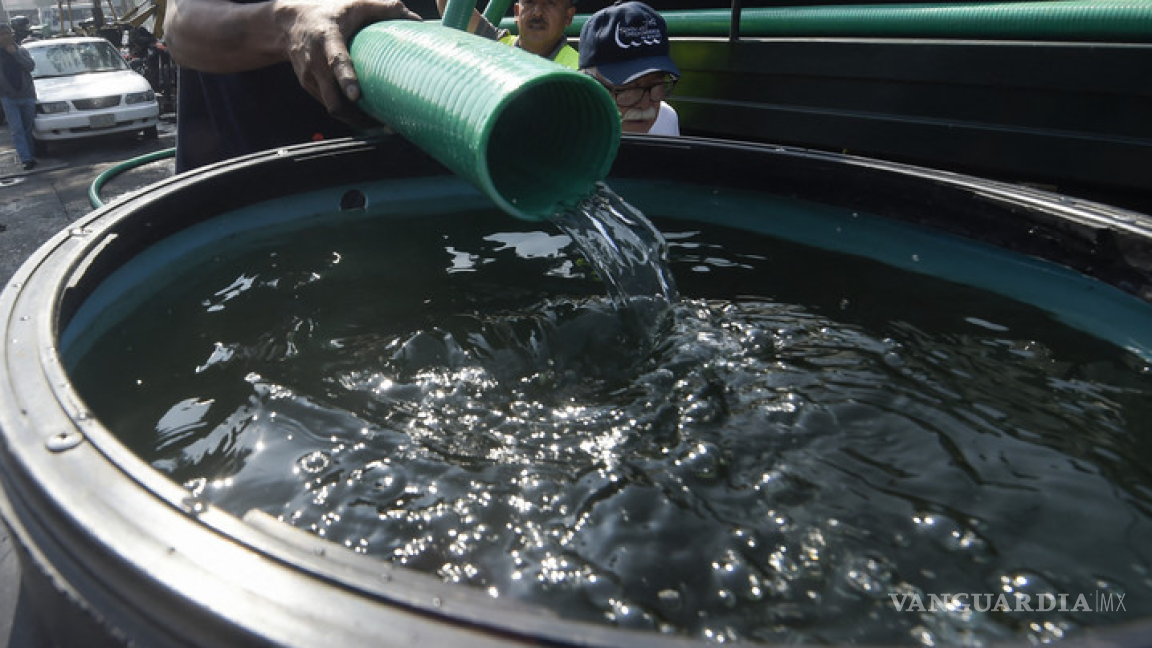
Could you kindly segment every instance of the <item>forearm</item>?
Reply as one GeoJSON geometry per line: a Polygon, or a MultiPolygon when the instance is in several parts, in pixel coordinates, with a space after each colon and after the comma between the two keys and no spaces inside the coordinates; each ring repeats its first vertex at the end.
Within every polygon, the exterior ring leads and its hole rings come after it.
{"type": "Polygon", "coordinates": [[[213,73],[229,73],[255,69],[288,60],[287,33],[280,28],[274,16],[277,1],[273,0],[246,4],[233,3],[228,0],[173,0],[168,7],[165,23],[165,41],[169,52],[180,66],[213,73]]]}
{"type": "Polygon", "coordinates": [[[281,62],[290,62],[297,79],[303,88],[325,106],[331,114],[350,123],[367,119],[354,105],[360,98],[359,84],[348,49],[348,42],[364,26],[384,20],[420,20],[399,0],[264,0],[250,4],[234,3],[229,0],[171,0],[165,24],[168,49],[179,65],[204,72],[224,74],[253,70],[281,62]]]}

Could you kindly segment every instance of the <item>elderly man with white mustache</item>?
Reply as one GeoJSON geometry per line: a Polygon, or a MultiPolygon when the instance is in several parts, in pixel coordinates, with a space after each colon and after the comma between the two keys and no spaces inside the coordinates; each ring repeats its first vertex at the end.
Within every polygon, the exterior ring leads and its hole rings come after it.
{"type": "Polygon", "coordinates": [[[642,2],[630,1],[617,3],[593,14],[582,27],[579,46],[579,67],[602,83],[613,96],[621,115],[623,132],[665,135],[679,135],[678,117],[674,109],[663,100],[670,95],[680,75],[680,71],[671,58],[666,23],[660,14],[642,2]]]}

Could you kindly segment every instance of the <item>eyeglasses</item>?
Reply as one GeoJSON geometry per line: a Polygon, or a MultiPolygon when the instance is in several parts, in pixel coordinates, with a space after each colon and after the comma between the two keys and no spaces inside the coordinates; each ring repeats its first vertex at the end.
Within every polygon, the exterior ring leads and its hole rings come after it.
{"type": "Polygon", "coordinates": [[[647,93],[653,102],[660,102],[672,93],[678,80],[673,78],[651,86],[618,89],[606,86],[613,97],[618,106],[625,108],[633,106],[640,102],[647,93]]]}

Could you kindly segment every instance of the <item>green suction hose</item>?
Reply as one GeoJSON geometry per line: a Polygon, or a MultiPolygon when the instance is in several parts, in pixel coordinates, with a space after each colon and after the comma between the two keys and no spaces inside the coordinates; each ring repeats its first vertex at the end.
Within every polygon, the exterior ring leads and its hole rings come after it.
{"type": "Polygon", "coordinates": [[[589,76],[534,55],[443,25],[410,21],[384,21],[362,29],[349,48],[362,88],[361,108],[408,139],[482,191],[507,213],[526,220],[544,220],[592,193],[598,182],[607,175],[619,145],[621,118],[607,90],[589,76]]]}
{"type": "MultiPolygon", "coordinates": [[[[1152,0],[1054,0],[1046,1],[803,6],[744,7],[740,16],[740,35],[744,37],[857,37],[954,38],[1152,42],[1152,0]]],[[[731,28],[731,9],[662,10],[670,36],[687,37],[727,36],[731,28]]],[[[588,16],[579,14],[565,32],[570,36],[577,35],[588,16]]],[[[516,31],[515,21],[508,17],[500,23],[501,27],[516,31]]]]}
{"type": "Polygon", "coordinates": [[[448,0],[445,7],[442,17],[441,24],[446,27],[466,31],[473,11],[476,5],[476,0],[448,0]]]}
{"type": "Polygon", "coordinates": [[[1152,30],[1152,4],[1146,0],[1058,0],[1050,2],[960,3],[789,8],[777,8],[773,11],[746,10],[741,19],[741,33],[769,32],[780,35],[810,34],[817,30],[848,36],[1016,38],[1088,40],[1121,38],[1142,35],[1146,38],[1152,30]]]}
{"type": "Polygon", "coordinates": [[[499,24],[507,12],[508,7],[512,4],[512,0],[489,0],[483,13],[483,17],[493,24],[499,24]]]}

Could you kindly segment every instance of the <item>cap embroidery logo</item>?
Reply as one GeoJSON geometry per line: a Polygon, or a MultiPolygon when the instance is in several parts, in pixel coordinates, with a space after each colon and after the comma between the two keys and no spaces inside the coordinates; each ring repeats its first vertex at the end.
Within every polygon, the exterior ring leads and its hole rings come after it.
{"type": "Polygon", "coordinates": [[[645,45],[653,45],[661,43],[661,35],[659,27],[654,20],[648,20],[643,25],[633,26],[618,24],[615,31],[615,41],[618,46],[623,49],[645,45]]]}

